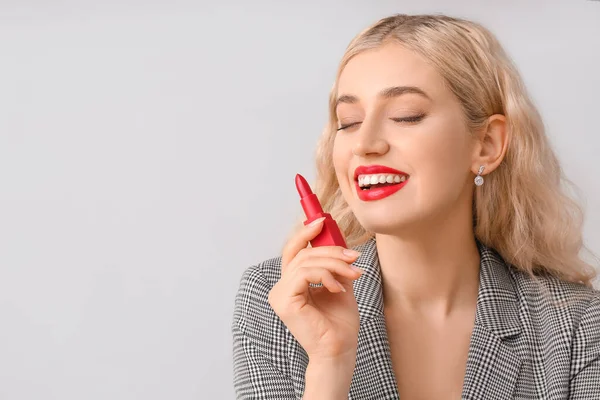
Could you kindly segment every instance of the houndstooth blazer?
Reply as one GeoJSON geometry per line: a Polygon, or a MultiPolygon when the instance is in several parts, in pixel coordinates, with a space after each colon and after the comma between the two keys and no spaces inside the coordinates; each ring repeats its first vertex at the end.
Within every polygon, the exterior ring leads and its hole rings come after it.
{"type": "MultiPolygon", "coordinates": [[[[549,277],[543,277],[542,282],[554,300],[569,300],[571,304],[560,306],[549,300],[529,276],[504,262],[497,252],[478,243],[481,258],[480,279],[474,328],[472,332],[461,399],[557,399],[573,399],[600,400],[600,291],[549,277]]],[[[281,257],[276,257],[247,268],[243,273],[235,299],[232,325],[234,388],[238,399],[302,399],[305,384],[304,377],[308,361],[307,354],[272,309],[268,301],[268,293],[280,277],[281,257]]],[[[400,399],[392,366],[383,310],[382,283],[374,238],[365,243],[354,248],[362,252],[354,264],[365,270],[362,276],[353,282],[360,318],[356,364],[347,399],[400,399]]]]}

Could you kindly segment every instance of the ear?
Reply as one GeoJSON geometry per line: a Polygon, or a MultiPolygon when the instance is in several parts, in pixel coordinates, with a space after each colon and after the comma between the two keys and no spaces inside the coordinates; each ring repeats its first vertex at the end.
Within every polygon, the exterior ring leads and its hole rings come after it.
{"type": "Polygon", "coordinates": [[[480,166],[484,166],[483,176],[495,170],[503,160],[507,150],[510,138],[507,129],[505,116],[500,114],[494,114],[488,118],[487,124],[478,132],[477,137],[473,152],[473,160],[471,169],[474,174],[478,173],[480,166]]]}

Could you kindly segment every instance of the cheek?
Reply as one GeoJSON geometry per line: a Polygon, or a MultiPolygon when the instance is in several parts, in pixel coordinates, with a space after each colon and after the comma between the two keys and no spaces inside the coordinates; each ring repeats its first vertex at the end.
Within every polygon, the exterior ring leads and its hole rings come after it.
{"type": "Polygon", "coordinates": [[[420,185],[427,196],[448,192],[457,193],[462,191],[466,177],[470,168],[470,152],[468,146],[468,134],[459,130],[455,131],[443,131],[439,130],[440,134],[425,136],[416,147],[415,162],[414,168],[419,177],[420,185]]]}
{"type": "Polygon", "coordinates": [[[340,173],[343,168],[344,161],[343,152],[342,146],[340,145],[339,141],[335,140],[334,143],[332,150],[332,160],[335,171],[337,176],[339,177],[340,173]]]}
{"type": "Polygon", "coordinates": [[[352,156],[350,142],[343,140],[343,138],[336,137],[332,151],[332,160],[335,173],[342,195],[347,202],[351,201],[353,197],[353,181],[350,180],[350,163],[352,156]]]}
{"type": "Polygon", "coordinates": [[[342,141],[336,140],[334,143],[332,151],[332,159],[333,165],[338,181],[341,186],[345,184],[344,179],[348,173],[348,161],[347,152],[342,141]]]}

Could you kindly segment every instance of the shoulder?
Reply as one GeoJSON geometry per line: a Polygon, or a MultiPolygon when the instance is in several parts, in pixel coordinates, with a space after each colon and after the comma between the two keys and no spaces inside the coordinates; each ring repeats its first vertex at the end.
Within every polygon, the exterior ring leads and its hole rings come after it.
{"type": "Polygon", "coordinates": [[[596,328],[600,333],[600,290],[577,283],[565,281],[554,276],[539,276],[534,278],[522,271],[511,268],[517,294],[522,304],[526,309],[532,322],[537,322],[546,329],[553,326],[564,331],[566,329],[573,333],[581,324],[583,320],[591,317],[598,320],[596,328]]]}
{"type": "Polygon", "coordinates": [[[236,297],[243,296],[251,296],[255,299],[265,297],[265,301],[272,287],[277,283],[281,276],[281,256],[268,259],[248,267],[243,271],[239,280],[239,287],[236,297]]]}
{"type": "Polygon", "coordinates": [[[279,320],[268,301],[268,297],[272,288],[279,279],[281,275],[281,257],[273,257],[248,267],[242,272],[235,297],[234,306],[234,318],[233,323],[245,333],[256,331],[263,331],[269,326],[273,326],[273,322],[279,320]]]}
{"type": "Polygon", "coordinates": [[[245,398],[295,398],[300,389],[293,384],[294,371],[290,367],[289,348],[294,345],[294,338],[270,305],[268,298],[271,289],[279,279],[281,260],[278,256],[245,268],[241,274],[239,285],[235,298],[231,332],[233,347],[234,386],[238,396],[245,398]]]}

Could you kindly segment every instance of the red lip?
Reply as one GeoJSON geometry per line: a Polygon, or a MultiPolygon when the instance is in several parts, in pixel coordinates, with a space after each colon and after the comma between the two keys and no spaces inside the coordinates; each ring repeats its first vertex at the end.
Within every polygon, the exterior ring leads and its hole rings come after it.
{"type": "Polygon", "coordinates": [[[364,190],[359,187],[358,182],[355,182],[355,187],[358,196],[360,200],[365,201],[370,201],[379,200],[389,196],[393,194],[401,189],[408,183],[409,179],[406,179],[405,181],[395,185],[376,188],[364,190]]]}
{"type": "Polygon", "coordinates": [[[354,180],[357,181],[359,175],[366,174],[376,174],[380,173],[395,174],[404,175],[408,176],[408,174],[402,171],[394,169],[393,168],[381,165],[370,165],[366,166],[360,166],[356,168],[354,175],[354,180]]]}
{"type": "Polygon", "coordinates": [[[356,168],[354,175],[355,187],[358,197],[363,201],[372,201],[382,199],[391,195],[403,188],[409,181],[408,176],[405,172],[381,165],[370,165],[368,166],[360,166],[356,168]],[[407,177],[405,181],[395,185],[388,186],[366,190],[361,189],[358,184],[358,176],[365,174],[377,174],[379,173],[404,175],[407,177]]]}

